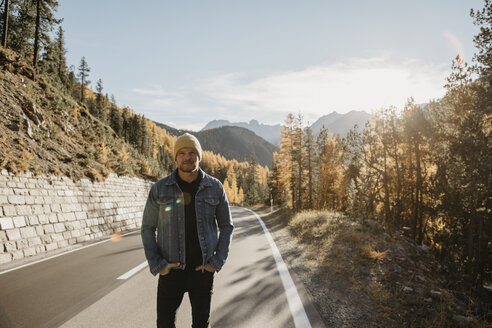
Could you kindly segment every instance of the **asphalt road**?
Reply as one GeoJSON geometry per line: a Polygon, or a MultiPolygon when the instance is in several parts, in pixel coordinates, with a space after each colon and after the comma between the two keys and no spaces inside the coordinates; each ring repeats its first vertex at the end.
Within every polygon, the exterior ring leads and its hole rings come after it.
{"type": "MultiPolygon", "coordinates": [[[[0,327],[62,327],[66,328],[85,327],[155,327],[157,277],[152,276],[146,266],[127,279],[116,279],[146,261],[144,255],[139,233],[124,236],[119,242],[109,241],[0,275],[0,327]]],[[[295,280],[289,280],[290,276],[272,248],[272,244],[253,212],[239,207],[232,207],[235,228],[229,259],[223,269],[215,275],[214,292],[212,300],[211,327],[319,327],[323,326],[303,287],[295,280]]],[[[191,327],[191,310],[186,293],[183,302],[178,311],[176,327],[191,327]]]]}

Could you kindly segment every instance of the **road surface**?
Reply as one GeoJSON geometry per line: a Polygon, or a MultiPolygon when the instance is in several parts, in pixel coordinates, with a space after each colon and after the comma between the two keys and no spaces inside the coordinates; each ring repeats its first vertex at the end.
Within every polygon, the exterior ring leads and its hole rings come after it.
{"type": "MultiPolygon", "coordinates": [[[[0,327],[61,327],[65,328],[88,327],[155,327],[157,277],[152,276],[145,264],[145,259],[139,232],[124,236],[119,242],[108,241],[12,271],[0,274],[0,327]]],[[[273,241],[254,212],[240,207],[232,207],[235,230],[228,261],[221,271],[215,275],[214,292],[212,299],[211,327],[324,327],[303,287],[296,279],[292,280],[273,241]]],[[[188,298],[186,293],[183,302],[178,311],[176,327],[191,327],[191,311],[188,298]]]]}

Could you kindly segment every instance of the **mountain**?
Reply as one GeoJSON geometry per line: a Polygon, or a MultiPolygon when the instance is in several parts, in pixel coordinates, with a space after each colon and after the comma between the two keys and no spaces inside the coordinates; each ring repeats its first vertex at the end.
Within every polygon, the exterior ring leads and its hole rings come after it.
{"type": "MultiPolygon", "coordinates": [[[[371,115],[363,111],[355,111],[355,110],[345,114],[340,114],[335,111],[327,115],[321,117],[314,123],[311,126],[314,136],[318,135],[320,130],[324,126],[331,132],[334,134],[338,134],[343,137],[347,134],[350,129],[357,125],[360,132],[363,128],[371,115]]],[[[278,145],[280,141],[280,133],[281,125],[268,125],[260,123],[256,120],[252,120],[248,123],[244,122],[238,122],[232,123],[227,120],[213,120],[206,124],[205,127],[200,131],[203,131],[224,126],[235,126],[245,128],[254,132],[261,137],[273,144],[278,145]]],[[[168,133],[172,134],[172,132],[168,130],[168,133]]]]}
{"type": "Polygon", "coordinates": [[[254,132],[259,136],[266,140],[275,145],[279,143],[280,139],[280,130],[281,126],[280,124],[274,125],[269,125],[260,123],[256,120],[252,120],[248,123],[244,122],[232,122],[225,120],[213,120],[206,124],[206,125],[201,131],[209,129],[216,128],[224,126],[235,126],[245,128],[254,132]]]}
{"type": "Polygon", "coordinates": [[[345,114],[340,114],[336,112],[320,117],[316,122],[311,125],[312,130],[314,135],[318,135],[320,131],[323,126],[328,129],[328,131],[341,136],[345,136],[351,128],[352,129],[357,124],[359,132],[364,128],[367,121],[368,121],[371,115],[366,112],[362,111],[357,111],[353,110],[345,114]]]}

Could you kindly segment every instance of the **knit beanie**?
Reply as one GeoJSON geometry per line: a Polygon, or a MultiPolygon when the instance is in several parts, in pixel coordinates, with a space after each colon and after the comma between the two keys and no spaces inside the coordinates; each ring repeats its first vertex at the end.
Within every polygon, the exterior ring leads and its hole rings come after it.
{"type": "Polygon", "coordinates": [[[202,149],[200,144],[197,138],[189,133],[185,133],[177,138],[174,145],[174,159],[176,160],[177,155],[178,151],[182,148],[193,148],[196,152],[198,156],[199,160],[201,160],[202,156],[202,149]]]}

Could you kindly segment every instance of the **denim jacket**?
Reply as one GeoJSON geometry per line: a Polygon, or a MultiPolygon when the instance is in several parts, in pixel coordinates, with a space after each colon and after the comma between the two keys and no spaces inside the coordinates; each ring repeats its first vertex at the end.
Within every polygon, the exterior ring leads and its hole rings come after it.
{"type": "MultiPolygon", "coordinates": [[[[170,263],[181,262],[179,269],[184,269],[186,261],[185,246],[184,198],[176,180],[177,168],[168,176],[160,180],[153,185],[150,191],[143,214],[141,233],[145,254],[152,274],[156,275],[170,263]]],[[[230,243],[232,237],[233,225],[228,201],[223,186],[220,181],[201,171],[203,176],[195,197],[196,218],[198,237],[203,257],[202,270],[207,263],[211,264],[218,273],[228,257],[230,243]]]]}

